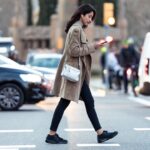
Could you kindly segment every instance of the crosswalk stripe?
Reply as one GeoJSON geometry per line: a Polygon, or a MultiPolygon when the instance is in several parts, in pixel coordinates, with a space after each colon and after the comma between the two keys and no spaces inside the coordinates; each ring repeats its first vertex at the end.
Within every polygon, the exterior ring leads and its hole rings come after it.
{"type": "Polygon", "coordinates": [[[16,150],[20,148],[36,148],[36,145],[0,145],[0,150],[3,149],[8,149],[8,150],[12,149],[16,149],[16,150]]]}
{"type": "Polygon", "coordinates": [[[145,119],[150,120],[150,117],[145,117],[145,119]]]}
{"type": "Polygon", "coordinates": [[[71,128],[73,129],[69,128],[68,129],[64,129],[64,131],[71,132],[79,132],[90,131],[94,131],[94,129],[90,128],[71,128]]]}
{"type": "Polygon", "coordinates": [[[147,106],[150,106],[150,101],[148,101],[144,99],[130,96],[129,98],[128,96],[128,99],[139,103],[147,106]]]}
{"type": "Polygon", "coordinates": [[[116,147],[120,146],[120,144],[77,144],[78,147],[116,147]]]}
{"type": "Polygon", "coordinates": [[[134,130],[139,131],[150,131],[150,128],[134,128],[134,130]]]}
{"type": "Polygon", "coordinates": [[[19,130],[0,130],[0,133],[17,133],[30,132],[34,132],[34,130],[32,129],[23,129],[19,130]]]}
{"type": "Polygon", "coordinates": [[[0,150],[20,150],[18,149],[11,149],[9,148],[10,149],[5,149],[1,148],[3,149],[0,148],[0,150]]]}

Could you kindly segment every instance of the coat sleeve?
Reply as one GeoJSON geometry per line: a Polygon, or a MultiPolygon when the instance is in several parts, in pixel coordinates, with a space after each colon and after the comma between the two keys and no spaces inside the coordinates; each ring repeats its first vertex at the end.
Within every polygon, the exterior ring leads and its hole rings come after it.
{"type": "Polygon", "coordinates": [[[88,44],[90,43],[82,43],[82,45],[80,39],[81,35],[79,34],[81,34],[81,30],[79,28],[75,28],[72,32],[70,37],[69,46],[69,55],[73,57],[76,57],[83,56],[87,55],[96,51],[95,46],[94,48],[94,43],[88,44]]]}

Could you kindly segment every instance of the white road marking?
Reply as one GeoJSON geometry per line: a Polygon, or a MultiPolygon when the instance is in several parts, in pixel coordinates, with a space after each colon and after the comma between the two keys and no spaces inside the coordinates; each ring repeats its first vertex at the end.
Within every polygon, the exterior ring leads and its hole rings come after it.
{"type": "Polygon", "coordinates": [[[0,149],[4,148],[10,150],[8,149],[13,149],[13,148],[17,149],[22,148],[36,148],[36,145],[0,145],[0,149]]]}
{"type": "Polygon", "coordinates": [[[150,128],[134,128],[134,130],[139,131],[150,131],[150,128]]]}
{"type": "Polygon", "coordinates": [[[23,129],[19,130],[0,130],[0,133],[21,133],[30,132],[34,132],[34,130],[32,129],[23,129]]]}
{"type": "Polygon", "coordinates": [[[90,128],[71,128],[73,129],[69,128],[68,129],[64,129],[64,131],[71,132],[79,132],[90,131],[94,131],[94,129],[90,128]]]}
{"type": "Polygon", "coordinates": [[[0,147],[0,150],[20,150],[18,149],[9,149],[11,148],[7,149],[1,149],[0,147]]]}
{"type": "Polygon", "coordinates": [[[3,148],[7,149],[10,150],[8,149],[12,149],[15,148],[13,149],[26,148],[36,148],[36,145],[0,145],[0,150],[3,148]]]}
{"type": "Polygon", "coordinates": [[[139,103],[147,106],[150,106],[150,101],[140,98],[136,97],[129,96],[131,97],[128,97],[128,99],[139,103]]]}
{"type": "Polygon", "coordinates": [[[98,90],[91,89],[91,92],[94,97],[105,97],[106,95],[106,91],[102,89],[96,89],[98,90]]]}
{"type": "Polygon", "coordinates": [[[9,149],[11,148],[7,149],[1,149],[0,147],[0,150],[20,150],[18,149],[9,149]]]}
{"type": "Polygon", "coordinates": [[[145,119],[150,120],[150,117],[145,117],[145,119]]]}
{"type": "Polygon", "coordinates": [[[120,146],[120,144],[77,144],[78,147],[116,147],[120,146]]]}

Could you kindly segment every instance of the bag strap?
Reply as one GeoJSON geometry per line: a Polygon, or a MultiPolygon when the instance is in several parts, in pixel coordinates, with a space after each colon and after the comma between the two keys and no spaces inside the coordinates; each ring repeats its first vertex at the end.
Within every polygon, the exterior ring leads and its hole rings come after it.
{"type": "MultiPolygon", "coordinates": [[[[78,67],[80,68],[79,62],[80,60],[79,61],[80,55],[78,58],[78,67]]],[[[67,51],[65,51],[64,54],[66,56],[67,55],[67,51]]],[[[66,62],[66,58],[65,58],[65,62],[66,62]]],[[[65,47],[66,49],[66,44],[65,47]]],[[[81,35],[80,36],[81,38],[81,35]]]]}

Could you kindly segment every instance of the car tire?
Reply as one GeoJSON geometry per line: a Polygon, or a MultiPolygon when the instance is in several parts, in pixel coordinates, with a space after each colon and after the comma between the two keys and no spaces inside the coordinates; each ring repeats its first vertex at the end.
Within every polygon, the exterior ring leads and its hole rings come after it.
{"type": "Polygon", "coordinates": [[[145,95],[150,95],[150,83],[148,82],[144,82],[143,86],[140,90],[140,94],[145,95]]]}
{"type": "Polygon", "coordinates": [[[17,110],[24,102],[24,94],[22,89],[17,85],[13,83],[9,83],[5,84],[4,83],[1,87],[0,85],[0,108],[3,110],[17,110]]]}

